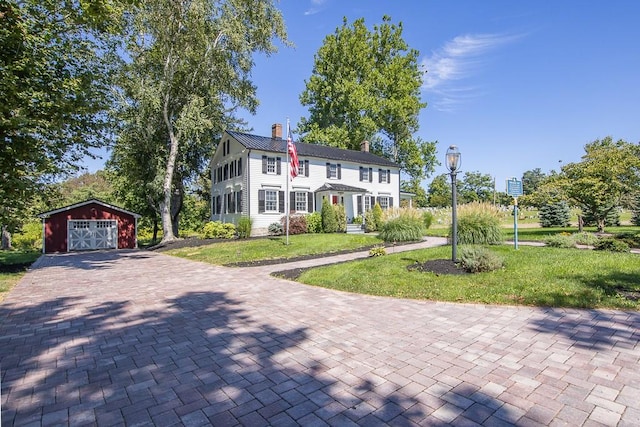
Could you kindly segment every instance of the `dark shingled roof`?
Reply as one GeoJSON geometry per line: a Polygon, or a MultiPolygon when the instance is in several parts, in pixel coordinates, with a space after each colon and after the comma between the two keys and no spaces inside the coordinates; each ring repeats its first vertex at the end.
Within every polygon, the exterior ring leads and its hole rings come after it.
{"type": "MultiPolygon", "coordinates": [[[[340,161],[348,161],[356,163],[395,167],[399,167],[399,165],[387,159],[368,152],[357,151],[300,142],[295,143],[299,157],[314,157],[340,161]]],[[[249,149],[286,154],[286,140],[253,135],[234,131],[227,131],[228,134],[234,138],[244,146],[249,149]]]]}
{"type": "Polygon", "coordinates": [[[316,192],[329,191],[347,192],[362,193],[366,193],[367,190],[360,188],[349,186],[344,184],[334,183],[326,183],[316,190],[316,192]]]}

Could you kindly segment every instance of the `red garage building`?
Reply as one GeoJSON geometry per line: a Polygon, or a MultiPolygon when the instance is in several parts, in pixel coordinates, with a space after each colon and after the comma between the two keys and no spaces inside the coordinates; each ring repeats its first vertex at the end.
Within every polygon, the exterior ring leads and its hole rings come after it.
{"type": "Polygon", "coordinates": [[[137,248],[137,221],[140,215],[125,210],[96,199],[86,201],[39,214],[38,217],[43,218],[43,253],[104,249],[132,249],[137,248]]]}

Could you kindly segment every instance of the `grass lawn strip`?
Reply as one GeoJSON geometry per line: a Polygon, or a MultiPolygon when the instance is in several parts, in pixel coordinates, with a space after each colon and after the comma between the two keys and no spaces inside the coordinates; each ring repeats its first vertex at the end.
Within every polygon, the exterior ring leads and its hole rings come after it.
{"type": "Polygon", "coordinates": [[[19,281],[25,273],[27,269],[34,261],[38,259],[41,254],[38,252],[1,251],[0,251],[0,301],[2,301],[7,294],[19,281]]]}

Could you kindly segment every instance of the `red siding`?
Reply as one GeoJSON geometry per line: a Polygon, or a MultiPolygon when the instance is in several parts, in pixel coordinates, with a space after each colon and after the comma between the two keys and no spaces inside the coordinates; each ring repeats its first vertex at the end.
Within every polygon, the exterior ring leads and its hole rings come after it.
{"type": "Polygon", "coordinates": [[[67,220],[100,220],[104,219],[111,220],[117,220],[118,228],[118,249],[132,249],[136,247],[136,242],[135,217],[125,212],[109,208],[96,203],[92,203],[55,214],[50,217],[45,219],[45,237],[44,241],[46,253],[59,252],[67,252],[67,220]]]}

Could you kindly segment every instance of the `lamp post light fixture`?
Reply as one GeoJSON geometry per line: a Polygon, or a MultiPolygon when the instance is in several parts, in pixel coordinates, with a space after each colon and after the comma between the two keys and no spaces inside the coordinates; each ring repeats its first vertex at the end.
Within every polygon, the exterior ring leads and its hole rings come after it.
{"type": "Polygon", "coordinates": [[[457,263],[457,195],[456,176],[460,166],[460,162],[461,154],[456,145],[450,145],[446,153],[446,165],[450,172],[452,189],[452,261],[457,263]]]}

